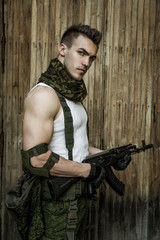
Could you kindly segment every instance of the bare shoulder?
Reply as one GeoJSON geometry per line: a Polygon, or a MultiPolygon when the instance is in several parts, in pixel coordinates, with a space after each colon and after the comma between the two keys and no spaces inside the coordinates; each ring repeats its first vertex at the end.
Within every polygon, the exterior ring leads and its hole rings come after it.
{"type": "Polygon", "coordinates": [[[51,98],[55,100],[57,99],[56,93],[55,93],[54,89],[53,89],[49,87],[41,86],[37,86],[37,87],[30,91],[26,99],[26,102],[32,100],[30,101],[35,100],[35,101],[38,100],[43,99],[44,101],[43,97],[44,98],[47,100],[50,100],[51,98]],[[46,98],[47,96],[47,99],[46,98]]]}
{"type": "Polygon", "coordinates": [[[53,88],[43,86],[39,86],[35,88],[28,94],[28,95],[25,100],[24,109],[25,113],[27,111],[37,114],[35,113],[41,114],[41,113],[46,115],[51,114],[49,115],[55,116],[58,112],[60,108],[60,103],[56,93],[53,88]]]}

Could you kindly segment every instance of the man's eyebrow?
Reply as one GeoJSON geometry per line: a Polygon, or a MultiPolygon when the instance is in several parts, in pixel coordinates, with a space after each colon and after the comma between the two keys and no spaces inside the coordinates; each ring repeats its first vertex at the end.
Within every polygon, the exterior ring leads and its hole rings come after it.
{"type": "MultiPolygon", "coordinates": [[[[83,48],[79,48],[79,50],[81,50],[85,52],[85,54],[89,56],[90,54],[83,48]]],[[[96,55],[92,55],[90,56],[96,58],[96,55]]]]}

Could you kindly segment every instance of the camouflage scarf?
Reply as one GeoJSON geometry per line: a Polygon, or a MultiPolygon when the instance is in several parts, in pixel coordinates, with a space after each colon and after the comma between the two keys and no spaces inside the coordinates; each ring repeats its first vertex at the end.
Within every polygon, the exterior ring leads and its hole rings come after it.
{"type": "Polygon", "coordinates": [[[42,82],[52,87],[58,92],[68,99],[75,102],[79,102],[83,101],[87,94],[87,91],[83,80],[77,80],[72,78],[66,70],[65,66],[56,58],[56,59],[51,60],[50,64],[46,72],[44,74],[43,72],[41,76],[39,79],[39,83],[42,82]]]}

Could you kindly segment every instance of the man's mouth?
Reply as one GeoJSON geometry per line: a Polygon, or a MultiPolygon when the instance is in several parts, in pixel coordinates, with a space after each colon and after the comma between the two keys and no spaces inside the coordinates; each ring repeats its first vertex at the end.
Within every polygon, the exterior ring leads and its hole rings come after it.
{"type": "Polygon", "coordinates": [[[84,74],[86,73],[86,69],[78,68],[77,69],[78,71],[84,74]]]}

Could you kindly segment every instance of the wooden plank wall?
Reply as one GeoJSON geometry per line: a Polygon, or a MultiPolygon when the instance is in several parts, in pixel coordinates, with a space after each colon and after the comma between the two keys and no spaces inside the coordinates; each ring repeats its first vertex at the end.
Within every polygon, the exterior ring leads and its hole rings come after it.
{"type": "MultiPolygon", "coordinates": [[[[114,172],[126,185],[126,192],[124,197],[119,197],[105,182],[98,193],[98,201],[89,203],[90,211],[86,236],[86,240],[158,240],[160,236],[159,222],[160,218],[160,131],[160,9],[160,0],[26,0],[0,0],[1,6],[0,14],[1,18],[0,31],[5,32],[5,50],[4,73],[1,60],[0,69],[1,73],[0,92],[0,139],[4,145],[4,149],[0,148],[1,168],[0,174],[1,206],[1,236],[2,240],[20,239],[12,219],[6,210],[4,204],[5,194],[21,174],[20,150],[22,146],[22,127],[24,98],[31,87],[37,82],[38,78],[48,65],[50,60],[57,56],[60,37],[67,26],[77,23],[82,23],[90,25],[102,31],[103,37],[99,50],[97,59],[85,77],[88,95],[84,102],[89,114],[89,138],[92,145],[102,148],[110,148],[131,143],[140,145],[142,139],[154,143],[154,150],[134,156],[134,160],[124,172],[114,172]],[[4,143],[2,136],[4,131],[4,143]]],[[[1,47],[0,53],[2,57],[2,51],[1,47]]]]}
{"type": "Polygon", "coordinates": [[[8,0],[10,1],[4,1],[4,13],[5,35],[5,67],[3,77],[3,120],[4,142],[3,161],[2,168],[3,166],[2,177],[2,226],[1,239],[16,239],[17,234],[15,226],[12,219],[5,210],[4,202],[6,191],[15,183],[17,178],[21,175],[21,170],[20,151],[22,144],[22,129],[23,107],[24,97],[29,89],[30,77],[30,50],[31,28],[31,1],[8,0]]]}
{"type": "MultiPolygon", "coordinates": [[[[0,31],[1,35],[0,39],[1,43],[0,48],[0,204],[2,201],[2,169],[3,149],[3,124],[2,115],[3,109],[2,111],[3,105],[3,101],[2,82],[3,66],[4,66],[3,62],[3,58],[4,54],[3,50],[1,46],[3,45],[4,39],[4,17],[2,9],[2,4],[0,0],[0,31]]],[[[2,231],[1,229],[2,225],[1,216],[0,218],[0,232],[2,231]]]]}

